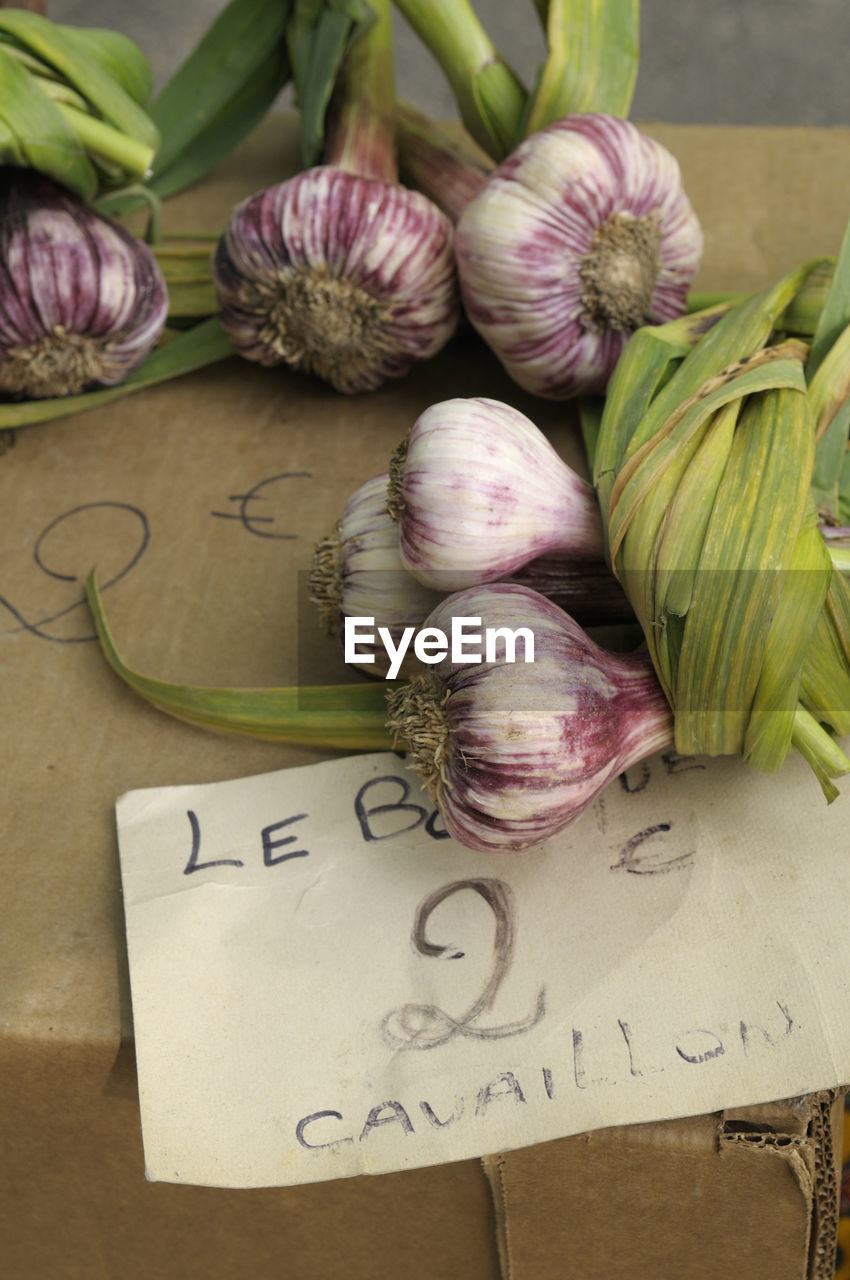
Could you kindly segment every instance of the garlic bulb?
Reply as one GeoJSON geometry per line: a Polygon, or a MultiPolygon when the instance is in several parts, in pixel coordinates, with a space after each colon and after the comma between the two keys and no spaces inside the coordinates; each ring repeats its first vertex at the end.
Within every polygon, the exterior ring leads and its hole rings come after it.
{"type": "MultiPolygon", "coordinates": [[[[340,635],[346,617],[372,617],[377,625],[387,628],[394,643],[398,643],[407,627],[419,627],[441,598],[440,594],[425,587],[403,568],[399,553],[398,527],[386,511],[387,474],[382,474],[364,483],[352,494],[334,531],[317,544],[310,580],[311,598],[318,606],[320,626],[331,636],[340,635]]],[[[371,655],[375,661],[356,664],[369,674],[386,677],[390,662],[386,646],[376,643],[358,645],[358,651],[371,655]]],[[[400,675],[407,676],[420,669],[412,653],[402,663],[400,675]]]]}
{"type": "MultiPolygon", "coordinates": [[[[399,542],[399,527],[386,510],[388,476],[384,473],[365,482],[351,495],[335,528],[316,544],[310,578],[311,601],[317,606],[320,627],[331,637],[342,636],[346,619],[370,618],[375,628],[385,628],[395,649],[403,641],[407,646],[398,674],[406,679],[422,669],[404,636],[406,629],[420,630],[429,614],[445,595],[422,584],[402,566],[399,542]]],[[[552,555],[530,561],[510,578],[556,602],[585,625],[629,621],[634,617],[618,581],[603,562],[579,561],[552,555]]],[[[386,678],[392,663],[386,642],[358,639],[353,664],[371,675],[386,678]]]]}
{"type": "Polygon", "coordinates": [[[528,627],[534,636],[534,662],[504,662],[504,646],[496,660],[462,664],[446,657],[389,695],[389,729],[408,746],[408,763],[422,775],[451,835],[469,847],[484,851],[517,851],[548,839],[575,821],[613,778],[637,761],[672,743],[673,717],[646,653],[612,654],[598,647],[567,614],[538,594],[515,584],[490,584],[449,596],[427,619],[426,625],[450,634],[455,617],[481,619],[478,629],[528,627]]]}
{"type": "Polygon", "coordinates": [[[391,465],[387,509],[399,521],[401,562],[424,584],[446,592],[506,577],[534,558],[556,551],[575,558],[601,561],[605,556],[599,511],[591,486],[563,462],[540,430],[521,412],[499,401],[476,397],[451,399],[429,407],[414,423],[406,443],[397,450],[391,465]]]}
{"type": "Polygon", "coordinates": [[[0,392],[30,398],[69,396],[93,387],[115,385],[140,363],[156,343],[164,327],[168,309],[167,287],[149,247],[119,226],[97,214],[75,196],[33,170],[2,168],[0,172],[0,392]]]}
{"type": "Polygon", "coordinates": [[[456,231],[456,254],[463,298],[469,318],[520,387],[552,399],[602,392],[630,333],[642,325],[673,319],[685,311],[687,289],[701,262],[702,232],[682,186],[678,163],[668,151],[624,120],[599,113],[570,115],[524,140],[494,171],[462,212],[456,231]]]}
{"type": "Polygon", "coordinates": [[[455,331],[460,305],[452,248],[453,230],[450,221],[427,198],[400,185],[350,173],[331,165],[320,165],[256,195],[238,205],[214,256],[213,271],[223,328],[240,355],[265,365],[282,363],[324,379],[342,393],[367,391],[406,373],[415,362],[433,357],[455,331]]]}

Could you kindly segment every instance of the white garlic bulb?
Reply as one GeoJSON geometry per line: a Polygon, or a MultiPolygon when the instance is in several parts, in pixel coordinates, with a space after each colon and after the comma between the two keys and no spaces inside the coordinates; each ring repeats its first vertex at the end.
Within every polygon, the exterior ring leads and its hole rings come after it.
{"type": "Polygon", "coordinates": [[[420,581],[437,590],[455,591],[477,583],[505,578],[535,558],[557,551],[581,560],[604,560],[601,520],[592,487],[565,464],[537,426],[515,408],[496,400],[475,397],[453,399],[430,406],[415,422],[406,442],[398,449],[391,465],[387,504],[391,515],[398,519],[401,561],[420,581]]]}
{"type": "MultiPolygon", "coordinates": [[[[318,607],[320,624],[329,636],[340,636],[346,619],[371,617],[377,625],[387,629],[393,642],[397,645],[407,628],[420,626],[442,596],[424,586],[403,567],[399,551],[398,527],[386,511],[387,475],[383,473],[362,484],[350,497],[334,530],[317,544],[310,578],[311,598],[318,607]]],[[[389,673],[390,659],[385,643],[359,643],[356,649],[374,660],[354,663],[369,674],[384,677],[389,673]]],[[[411,652],[401,665],[400,674],[407,677],[420,667],[411,652]]]]}
{"type": "Polygon", "coordinates": [[[465,206],[457,226],[455,247],[463,299],[469,318],[520,387],[553,400],[602,392],[629,336],[639,326],[671,320],[684,312],[688,289],[699,265],[703,244],[700,226],[683,188],[678,162],[665,148],[624,120],[596,112],[565,117],[526,139],[489,176],[479,193],[465,206]]]}
{"type": "Polygon", "coordinates": [[[673,717],[647,653],[615,654],[596,646],[572,618],[536,592],[514,584],[480,585],[448,597],[429,615],[425,625],[450,635],[454,619],[475,619],[481,634],[489,629],[528,630],[533,634],[533,661],[524,661],[529,643],[517,641],[514,661],[506,661],[507,644],[503,641],[493,661],[457,661],[449,654],[388,695],[389,725],[399,743],[407,745],[408,763],[422,775],[450,833],[463,844],[480,851],[520,851],[555,835],[575,821],[613,778],[632,764],[672,743],[673,717]]]}

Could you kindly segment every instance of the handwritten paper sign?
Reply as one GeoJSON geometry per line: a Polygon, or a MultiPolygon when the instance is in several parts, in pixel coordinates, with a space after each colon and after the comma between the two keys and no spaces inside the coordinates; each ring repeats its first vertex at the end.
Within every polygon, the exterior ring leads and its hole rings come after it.
{"type": "Polygon", "coordinates": [[[451,841],[402,760],[378,753],[217,784],[134,791],[117,806],[146,1164],[150,1179],[227,1186],[287,1185],[468,1158],[596,1128],[739,1106],[846,1083],[850,1077],[850,942],[844,913],[850,897],[850,852],[845,798],[828,808],[804,765],[789,761],[780,780],[758,776],[735,761],[699,761],[659,755],[616,781],[579,823],[548,845],[521,855],[485,856],[451,841]]]}

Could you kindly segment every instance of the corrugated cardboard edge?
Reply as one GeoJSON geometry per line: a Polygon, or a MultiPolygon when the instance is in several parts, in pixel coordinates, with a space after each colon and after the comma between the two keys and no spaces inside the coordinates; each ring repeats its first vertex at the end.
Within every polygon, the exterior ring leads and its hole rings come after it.
{"type": "MultiPolygon", "coordinates": [[[[810,1206],[807,1247],[808,1261],[806,1280],[833,1280],[840,1198],[842,1134],[846,1087],[766,1104],[717,1112],[716,1151],[721,1159],[727,1149],[744,1147],[784,1161],[800,1187],[805,1202],[810,1206]]],[[[499,1153],[483,1158],[482,1166],[493,1197],[497,1249],[503,1280],[516,1280],[511,1248],[511,1216],[504,1174],[507,1155],[499,1153]]],[[[641,1126],[634,1126],[631,1133],[638,1136],[641,1126]]],[[[578,1135],[577,1142],[587,1135],[578,1135]]]]}
{"type": "Polygon", "coordinates": [[[762,1150],[784,1160],[800,1185],[801,1191],[811,1208],[807,1280],[831,1280],[834,1270],[839,1208],[843,1103],[847,1088],[823,1091],[783,1102],[719,1113],[718,1148],[722,1156],[724,1145],[736,1144],[762,1150]]]}
{"type": "Polygon", "coordinates": [[[512,1268],[511,1264],[508,1234],[508,1213],[503,1174],[503,1156],[498,1154],[482,1158],[482,1167],[490,1187],[494,1205],[496,1241],[502,1280],[511,1280],[512,1268]]]}
{"type": "Polygon", "coordinates": [[[813,1233],[813,1244],[810,1262],[810,1275],[813,1280],[831,1280],[834,1274],[842,1176],[842,1161],[845,1088],[816,1095],[817,1103],[814,1121],[816,1185],[817,1191],[817,1228],[813,1233]]]}

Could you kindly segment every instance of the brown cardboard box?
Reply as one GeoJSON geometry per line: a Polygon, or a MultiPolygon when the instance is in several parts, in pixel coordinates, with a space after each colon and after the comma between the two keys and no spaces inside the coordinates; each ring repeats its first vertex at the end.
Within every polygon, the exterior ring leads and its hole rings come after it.
{"type": "MultiPolygon", "coordinates": [[[[385,468],[391,450],[416,415],[437,398],[484,394],[511,401],[541,424],[570,463],[582,464],[569,408],[535,401],[515,389],[474,336],[466,331],[432,364],[366,398],[344,399],[318,383],[233,362],[84,415],[20,431],[2,440],[0,522],[4,550],[0,621],[5,799],[0,819],[4,904],[0,967],[0,1243],[4,1275],[16,1280],[204,1277],[308,1280],[499,1276],[499,1253],[513,1280],[597,1277],[827,1277],[833,1249],[840,1098],[820,1095],[789,1104],[599,1132],[487,1160],[474,1162],[282,1190],[228,1191],[144,1182],[113,811],[118,794],[133,788],[247,775],[320,758],[318,753],[208,734],[164,717],[123,688],[103,664],[82,599],[81,581],[97,561],[109,618],[127,661],[152,675],[199,684],[285,685],[298,678],[296,582],[354,485],[385,468]]],[[[848,211],[850,132],[656,127],[651,130],[677,154],[706,232],[707,252],[700,288],[758,287],[809,256],[837,251],[848,211]]],[[[173,202],[171,229],[218,230],[235,200],[295,168],[292,122],[277,117],[201,189],[173,202]]]]}
{"type": "Polygon", "coordinates": [[[515,1280],[544,1276],[668,1277],[672,1280],[740,1276],[750,1280],[826,1280],[834,1271],[837,1186],[836,1162],[840,1146],[841,1098],[820,1093],[799,1099],[666,1122],[611,1128],[491,1158],[484,1162],[494,1190],[503,1274],[515,1280]],[[570,1259],[562,1271],[557,1270],[557,1259],[570,1259]]]}

